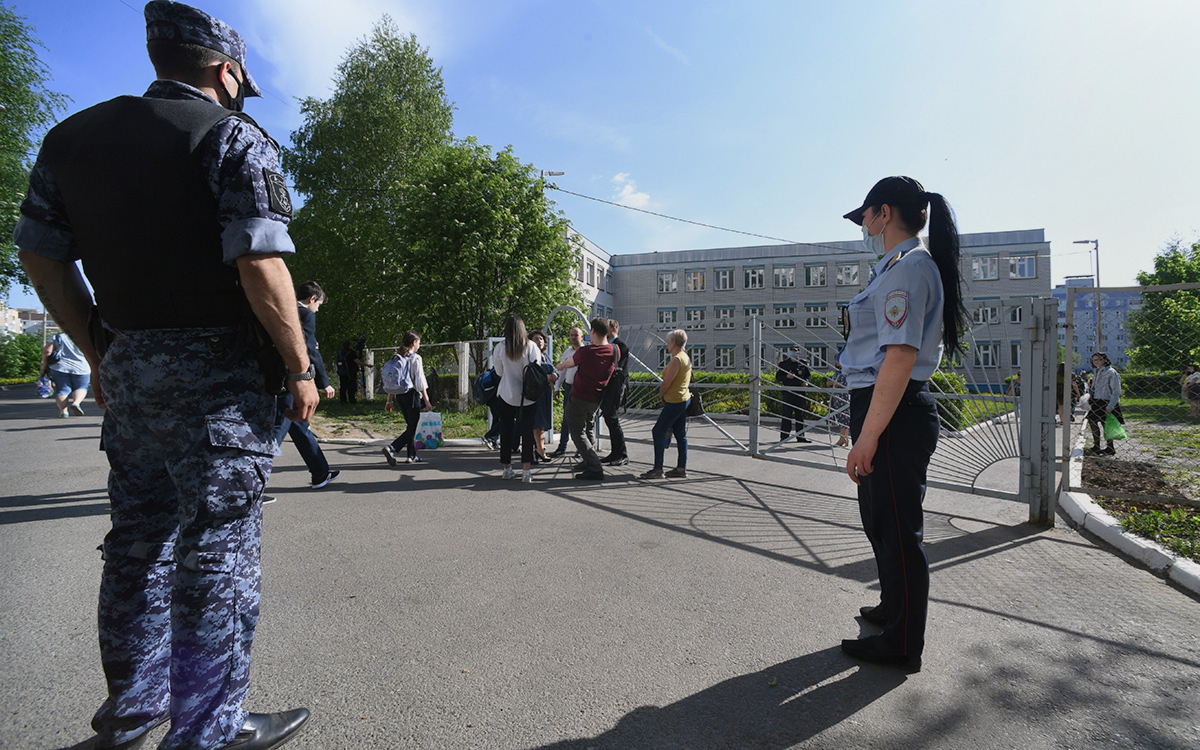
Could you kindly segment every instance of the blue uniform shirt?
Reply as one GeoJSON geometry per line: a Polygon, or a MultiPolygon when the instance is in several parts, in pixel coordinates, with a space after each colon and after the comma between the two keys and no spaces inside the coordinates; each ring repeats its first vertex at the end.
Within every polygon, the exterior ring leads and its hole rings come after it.
{"type": "Polygon", "coordinates": [[[848,310],[851,328],[848,340],[840,357],[848,388],[855,389],[874,386],[889,345],[909,345],[919,350],[911,379],[927,381],[938,368],[943,351],[943,289],[938,266],[917,237],[898,244],[880,260],[873,270],[867,288],[851,300],[848,310]]]}
{"type": "MultiPolygon", "coordinates": [[[[231,113],[215,125],[198,147],[200,164],[217,203],[217,218],[222,228],[223,260],[231,265],[241,255],[255,253],[295,253],[295,246],[286,230],[291,215],[290,199],[284,213],[277,213],[278,197],[273,202],[265,174],[279,171],[279,147],[265,131],[231,113]]],[[[80,257],[67,215],[66,207],[51,173],[39,157],[31,173],[29,193],[21,206],[21,215],[14,232],[14,243],[24,250],[59,261],[73,261],[80,257]]],[[[162,99],[215,101],[195,87],[176,81],[156,79],[143,96],[162,99]]]]}

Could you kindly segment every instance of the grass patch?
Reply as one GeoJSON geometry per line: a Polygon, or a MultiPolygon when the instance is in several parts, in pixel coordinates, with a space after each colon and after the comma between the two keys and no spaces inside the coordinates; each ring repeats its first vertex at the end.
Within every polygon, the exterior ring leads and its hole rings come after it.
{"type": "Polygon", "coordinates": [[[1151,540],[1181,556],[1200,563],[1200,510],[1190,508],[1151,503],[1141,503],[1112,499],[1100,499],[1099,504],[1115,517],[1127,531],[1151,540]]]}
{"type": "MultiPolygon", "coordinates": [[[[321,432],[331,437],[349,436],[363,430],[376,435],[397,435],[404,431],[405,423],[399,411],[385,412],[386,396],[378,395],[371,402],[360,397],[356,404],[344,404],[337,400],[323,400],[316,411],[321,432]]],[[[445,410],[445,405],[434,404],[443,417],[443,438],[480,437],[486,430],[487,408],[472,402],[468,412],[462,413],[445,410]]]]}
{"type": "Polygon", "coordinates": [[[37,382],[37,377],[0,378],[0,386],[7,386],[27,384],[31,384],[37,382]]]}
{"type": "Polygon", "coordinates": [[[1152,397],[1138,397],[1134,398],[1122,397],[1120,403],[1123,414],[1127,421],[1144,422],[1167,422],[1200,425],[1200,417],[1189,417],[1190,406],[1180,402],[1178,395],[1164,395],[1152,397]]]}

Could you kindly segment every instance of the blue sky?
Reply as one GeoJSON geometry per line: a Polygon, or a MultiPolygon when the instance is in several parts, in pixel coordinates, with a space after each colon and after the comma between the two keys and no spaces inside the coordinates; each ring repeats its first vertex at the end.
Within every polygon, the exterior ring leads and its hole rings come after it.
{"type": "MultiPolygon", "coordinates": [[[[1091,270],[1090,250],[1072,240],[1099,239],[1103,285],[1129,284],[1168,240],[1200,238],[1200,144],[1194,32],[1200,25],[1200,3],[1193,0],[1044,0],[875,2],[611,0],[337,0],[211,0],[199,6],[234,25],[250,44],[249,68],[268,97],[247,102],[247,110],[282,143],[300,123],[297,97],[329,95],[338,61],[385,13],[428,48],[456,105],[454,132],[500,148],[510,144],[521,161],[566,174],[553,180],[566,190],[660,213],[786,240],[812,242],[857,239],[859,229],[841,218],[882,175],[910,174],[951,201],[963,232],[1045,228],[1053,259],[1053,282],[1091,270]]],[[[120,93],[141,93],[154,75],[145,55],[141,3],[136,0],[16,0],[15,9],[35,27],[57,90],[72,96],[71,112],[120,93]]],[[[550,191],[577,230],[611,253],[770,244],[764,240],[671,221],[550,191]]],[[[9,303],[33,306],[32,298],[17,292],[9,303]]]]}

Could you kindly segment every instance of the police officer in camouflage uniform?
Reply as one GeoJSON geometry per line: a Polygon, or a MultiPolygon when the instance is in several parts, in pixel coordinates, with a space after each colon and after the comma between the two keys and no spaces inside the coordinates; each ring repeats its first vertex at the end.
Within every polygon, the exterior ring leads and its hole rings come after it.
{"type": "Polygon", "coordinates": [[[101,440],[110,463],[111,531],[105,536],[98,622],[101,657],[110,693],[91,722],[97,735],[82,746],[138,749],[153,726],[172,722],[160,748],[273,748],[290,739],[309,716],[305,708],[274,714],[248,714],[243,704],[248,685],[250,648],[259,612],[262,491],[272,468],[274,405],[254,348],[248,345],[251,315],[265,328],[287,367],[292,419],[307,422],[318,400],[284,255],[295,252],[286,227],[293,209],[279,168],[277,144],[241,110],[245,96],[262,96],[246,68],[245,44],[230,26],[186,4],[157,0],[146,5],[148,49],[158,77],[142,97],[122,96],[69,117],[46,135],[14,235],[22,261],[48,311],[79,345],[92,370],[95,399],[105,411],[101,440]],[[92,299],[74,262],[81,260],[107,337],[91,338],[92,299]]]}

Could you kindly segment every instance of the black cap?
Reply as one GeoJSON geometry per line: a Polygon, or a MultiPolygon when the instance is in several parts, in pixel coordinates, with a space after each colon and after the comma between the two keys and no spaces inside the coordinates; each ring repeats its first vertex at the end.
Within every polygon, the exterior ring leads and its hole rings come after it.
{"type": "Polygon", "coordinates": [[[908,204],[919,203],[923,207],[928,200],[928,196],[923,187],[918,181],[910,177],[902,176],[891,176],[883,179],[876,183],[868,193],[862,205],[850,212],[844,214],[844,218],[861,225],[863,214],[868,207],[885,204],[908,204]]]}

